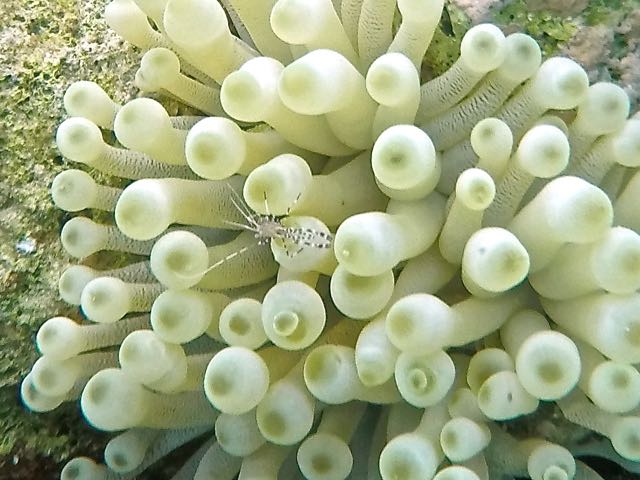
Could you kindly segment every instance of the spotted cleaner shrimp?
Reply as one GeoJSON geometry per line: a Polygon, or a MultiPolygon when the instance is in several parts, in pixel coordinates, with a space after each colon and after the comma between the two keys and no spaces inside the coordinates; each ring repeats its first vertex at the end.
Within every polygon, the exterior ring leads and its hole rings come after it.
{"type": "Polygon", "coordinates": [[[256,213],[251,210],[240,195],[231,185],[227,184],[231,194],[230,199],[234,206],[246,221],[246,223],[239,223],[225,220],[224,223],[245,230],[253,232],[257,240],[256,244],[243,247],[222,258],[207,268],[205,274],[237,256],[242,254],[255,246],[261,246],[266,245],[273,241],[278,242],[283,248],[288,257],[293,258],[307,248],[327,249],[332,247],[333,235],[315,229],[287,226],[284,222],[290,217],[289,213],[298,201],[300,194],[295,200],[284,215],[275,215],[270,213],[266,194],[264,192],[265,214],[256,213]],[[298,250],[288,250],[292,246],[296,246],[298,250]]]}

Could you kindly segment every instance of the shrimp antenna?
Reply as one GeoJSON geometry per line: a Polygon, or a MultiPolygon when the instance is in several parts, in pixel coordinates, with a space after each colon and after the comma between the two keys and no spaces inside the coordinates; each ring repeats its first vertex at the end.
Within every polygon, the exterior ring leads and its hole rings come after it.
{"type": "MultiPolygon", "coordinates": [[[[253,214],[244,200],[236,190],[227,182],[226,183],[227,187],[230,189],[231,193],[230,200],[234,206],[247,222],[251,225],[257,228],[257,224],[253,214]]],[[[224,223],[232,224],[237,226],[240,224],[236,224],[228,221],[224,223]]]]}

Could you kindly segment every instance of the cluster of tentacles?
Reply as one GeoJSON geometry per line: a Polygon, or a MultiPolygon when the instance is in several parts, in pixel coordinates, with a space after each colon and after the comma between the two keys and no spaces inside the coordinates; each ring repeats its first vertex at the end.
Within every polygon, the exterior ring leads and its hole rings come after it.
{"type": "Polygon", "coordinates": [[[58,285],[63,300],[80,307],[86,322],[57,316],[46,321],[36,335],[40,358],[22,384],[22,399],[33,411],[46,411],[78,398],[85,419],[97,429],[118,432],[106,446],[104,464],[85,458],[73,458],[61,472],[64,480],[133,478],[177,447],[199,437],[203,443],[172,479],[306,479],[463,480],[529,477],[535,480],[600,479],[599,475],[575,457],[600,454],[638,472],[640,454],[640,322],[640,215],[640,119],[629,118],[629,100],[621,88],[608,82],[590,85],[583,69],[569,58],[543,58],[534,39],[518,32],[507,36],[491,24],[476,25],[464,35],[458,60],[441,77],[421,78],[421,64],[441,17],[443,0],[316,0],[176,0],[114,0],[106,7],[105,18],[115,31],[145,52],[135,82],[145,95],[119,106],[94,82],[77,82],[69,87],[64,100],[69,117],[57,129],[56,144],[67,159],[90,167],[62,172],[51,185],[54,203],[68,212],[86,212],[66,222],[60,239],[69,254],[82,260],[102,250],[130,253],[130,265],[99,271],[81,262],[63,271],[58,285]],[[540,412],[541,401],[557,406],[566,420],[586,428],[583,435],[570,435],[540,412]],[[133,181],[124,190],[95,183],[92,170],[133,181]],[[170,116],[159,101],[170,96],[199,115],[170,116]],[[524,438],[512,420],[535,415],[542,423],[524,438]],[[113,212],[111,224],[92,221],[91,210],[113,212]]]}

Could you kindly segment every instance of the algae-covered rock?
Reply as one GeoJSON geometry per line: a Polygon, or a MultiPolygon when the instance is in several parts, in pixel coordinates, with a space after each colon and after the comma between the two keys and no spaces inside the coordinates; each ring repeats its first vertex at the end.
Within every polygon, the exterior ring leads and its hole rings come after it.
{"type": "Polygon", "coordinates": [[[0,478],[57,478],[58,466],[51,466],[51,473],[47,474],[47,461],[39,461],[37,473],[32,474],[33,460],[39,456],[49,457],[50,461],[58,461],[73,452],[87,451],[89,439],[97,436],[79,420],[76,405],[72,404],[55,413],[44,415],[32,415],[19,403],[18,388],[20,381],[36,357],[33,341],[36,328],[54,312],[76,316],[77,312],[59,300],[56,285],[60,270],[70,262],[59,243],[59,233],[65,214],[51,204],[48,190],[53,177],[65,168],[65,162],[56,150],[53,138],[57,126],[63,118],[62,96],[67,86],[76,79],[98,80],[117,100],[129,98],[136,93],[132,81],[138,54],[107,27],[102,15],[106,0],[8,0],[0,3],[0,150],[0,478]]]}

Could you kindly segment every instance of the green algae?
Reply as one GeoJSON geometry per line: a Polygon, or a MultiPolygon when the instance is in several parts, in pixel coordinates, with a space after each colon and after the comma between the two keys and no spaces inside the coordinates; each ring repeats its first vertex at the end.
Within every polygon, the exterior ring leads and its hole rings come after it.
{"type": "Polygon", "coordinates": [[[33,416],[19,403],[19,383],[37,357],[33,339],[39,325],[51,316],[59,314],[77,317],[79,313],[59,300],[56,286],[59,273],[70,261],[59,244],[59,230],[68,216],[53,206],[47,190],[54,176],[69,166],[56,151],[53,137],[57,126],[63,118],[62,95],[69,84],[80,78],[98,80],[107,91],[122,99],[134,94],[131,81],[137,54],[110,32],[100,16],[106,1],[40,0],[10,0],[0,3],[0,18],[4,24],[0,34],[0,143],[0,460],[9,455],[14,463],[24,457],[43,456],[59,460],[81,451],[102,435],[92,432],[84,423],[75,404],[66,405],[55,412],[33,416]]]}
{"type": "Polygon", "coordinates": [[[427,66],[431,73],[428,77],[435,77],[445,72],[455,61],[459,56],[460,45],[465,32],[471,27],[471,20],[465,15],[464,11],[449,1],[447,0],[440,23],[434,34],[432,41],[426,53],[423,65],[423,70],[427,66]]]}
{"type": "Polygon", "coordinates": [[[557,53],[559,46],[572,38],[579,28],[579,25],[575,18],[562,16],[557,13],[543,10],[533,12],[528,8],[526,0],[515,0],[495,14],[495,21],[504,25],[516,24],[520,30],[532,36],[539,44],[543,53],[547,57],[557,53]]]}

